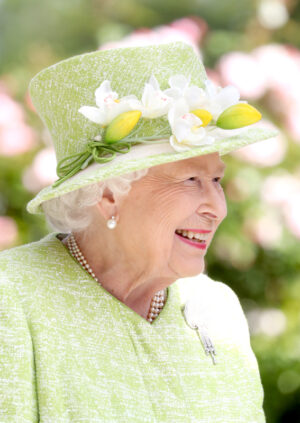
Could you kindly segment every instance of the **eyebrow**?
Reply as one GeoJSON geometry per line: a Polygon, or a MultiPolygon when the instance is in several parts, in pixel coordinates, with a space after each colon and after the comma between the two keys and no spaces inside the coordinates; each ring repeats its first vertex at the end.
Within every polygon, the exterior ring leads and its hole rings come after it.
{"type": "MultiPolygon", "coordinates": [[[[180,170],[184,172],[189,171],[196,171],[200,168],[194,165],[187,165],[180,170]]],[[[221,162],[216,168],[214,171],[215,172],[224,172],[226,168],[226,167],[225,163],[221,162]]]]}
{"type": "Polygon", "coordinates": [[[223,162],[218,166],[217,171],[219,171],[224,172],[226,168],[225,162],[224,164],[223,162]]]}

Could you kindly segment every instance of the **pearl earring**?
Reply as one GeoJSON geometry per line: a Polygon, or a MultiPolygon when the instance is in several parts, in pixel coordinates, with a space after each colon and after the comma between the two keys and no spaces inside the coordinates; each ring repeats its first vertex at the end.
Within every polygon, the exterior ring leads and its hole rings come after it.
{"type": "Polygon", "coordinates": [[[109,229],[113,229],[115,228],[117,224],[115,216],[112,216],[111,219],[110,218],[107,222],[107,226],[109,229]]]}

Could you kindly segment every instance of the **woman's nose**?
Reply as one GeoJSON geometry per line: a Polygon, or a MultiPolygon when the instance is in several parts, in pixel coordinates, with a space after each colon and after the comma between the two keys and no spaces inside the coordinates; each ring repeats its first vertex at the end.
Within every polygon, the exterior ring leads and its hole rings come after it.
{"type": "Polygon", "coordinates": [[[219,219],[217,215],[213,213],[209,212],[202,212],[201,215],[211,220],[217,220],[219,219]]]}
{"type": "Polygon", "coordinates": [[[221,186],[217,187],[210,184],[206,184],[202,190],[202,194],[200,197],[200,204],[197,211],[199,215],[203,216],[210,220],[216,221],[220,221],[224,219],[227,214],[227,210],[225,198],[224,193],[221,186]]]}

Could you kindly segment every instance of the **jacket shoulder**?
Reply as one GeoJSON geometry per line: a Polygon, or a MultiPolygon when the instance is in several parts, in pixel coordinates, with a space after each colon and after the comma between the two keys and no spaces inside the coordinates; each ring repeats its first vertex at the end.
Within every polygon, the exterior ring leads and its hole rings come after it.
{"type": "Polygon", "coordinates": [[[52,249],[53,253],[57,248],[55,240],[56,233],[52,233],[47,235],[40,240],[19,246],[6,250],[0,252],[0,272],[8,272],[8,274],[21,273],[25,271],[39,262],[45,260],[51,251],[52,249]]]}
{"type": "Polygon", "coordinates": [[[223,282],[213,280],[205,274],[201,274],[194,277],[181,279],[177,282],[181,300],[183,307],[189,305],[195,312],[200,320],[208,326],[217,337],[230,339],[235,342],[243,344],[248,348],[250,345],[250,336],[248,323],[239,299],[233,289],[223,282]]]}

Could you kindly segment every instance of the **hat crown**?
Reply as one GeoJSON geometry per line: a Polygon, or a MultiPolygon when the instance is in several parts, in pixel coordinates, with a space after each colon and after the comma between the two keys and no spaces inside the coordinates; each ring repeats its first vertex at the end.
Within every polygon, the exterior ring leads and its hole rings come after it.
{"type": "MultiPolygon", "coordinates": [[[[71,155],[83,152],[86,148],[88,142],[95,138],[99,133],[99,125],[88,120],[78,111],[83,105],[95,106],[95,91],[105,79],[110,81],[112,90],[118,93],[119,98],[130,95],[134,95],[139,99],[141,99],[144,88],[150,77],[154,75],[162,90],[169,88],[169,78],[177,74],[183,75],[190,79],[191,84],[202,87],[207,76],[203,64],[191,46],[181,42],[172,43],[141,47],[122,48],[92,52],[76,56],[60,62],[45,69],[36,75],[32,80],[30,86],[30,94],[33,103],[38,113],[50,132],[56,153],[57,162],[71,155]]],[[[165,126],[165,118],[144,120],[137,130],[136,136],[150,136],[163,130],[165,126]]]]}

